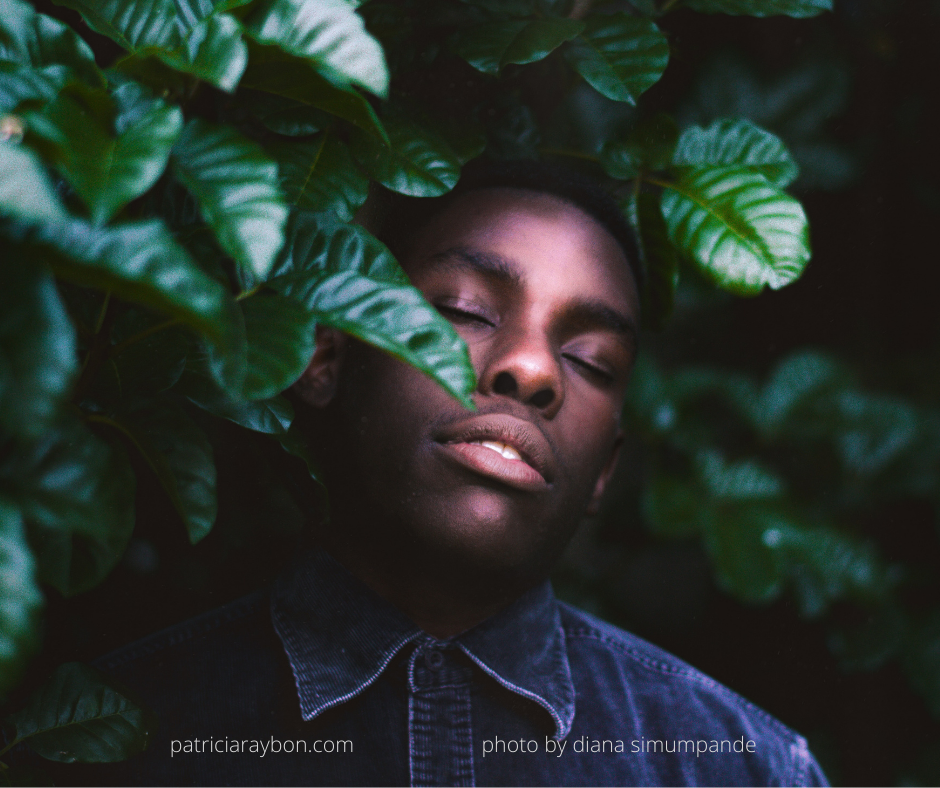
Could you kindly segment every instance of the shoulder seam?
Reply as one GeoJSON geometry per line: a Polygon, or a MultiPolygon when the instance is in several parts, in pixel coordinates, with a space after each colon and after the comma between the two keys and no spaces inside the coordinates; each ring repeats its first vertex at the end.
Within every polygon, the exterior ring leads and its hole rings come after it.
{"type": "Polygon", "coordinates": [[[262,590],[253,593],[222,606],[157,632],[95,659],[92,663],[95,667],[107,671],[142,657],[149,656],[182,644],[198,636],[245,618],[255,611],[263,601],[267,592],[262,590]]]}
{"type": "Polygon", "coordinates": [[[686,667],[657,660],[626,644],[615,638],[605,634],[596,629],[584,626],[577,628],[564,627],[566,637],[594,640],[614,648],[649,670],[681,677],[692,680],[701,685],[713,689],[720,689],[737,705],[755,714],[781,734],[791,746],[798,745],[799,735],[766,711],[716,680],[690,666],[686,667]]]}

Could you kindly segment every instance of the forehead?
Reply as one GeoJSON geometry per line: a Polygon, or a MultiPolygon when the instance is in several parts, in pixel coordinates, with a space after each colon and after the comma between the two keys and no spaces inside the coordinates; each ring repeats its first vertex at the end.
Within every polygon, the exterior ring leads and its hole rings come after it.
{"type": "MultiPolygon", "coordinates": [[[[454,263],[455,252],[487,256],[494,261],[506,263],[521,285],[553,293],[555,297],[578,296],[611,300],[635,313],[638,309],[636,289],[628,261],[620,244],[598,221],[576,206],[553,195],[519,189],[493,188],[470,192],[455,198],[417,233],[402,263],[410,275],[419,277],[429,269],[438,270],[442,258],[454,263]]],[[[442,268],[457,275],[462,266],[452,264],[442,268]]]]}

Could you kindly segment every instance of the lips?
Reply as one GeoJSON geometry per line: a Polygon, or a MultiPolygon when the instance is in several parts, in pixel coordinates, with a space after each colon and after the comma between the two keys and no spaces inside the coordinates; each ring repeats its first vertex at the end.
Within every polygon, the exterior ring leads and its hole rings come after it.
{"type": "Polygon", "coordinates": [[[493,414],[473,418],[447,429],[437,439],[446,458],[476,473],[526,491],[546,490],[554,477],[554,458],[550,445],[538,429],[527,421],[504,414],[493,414]]]}

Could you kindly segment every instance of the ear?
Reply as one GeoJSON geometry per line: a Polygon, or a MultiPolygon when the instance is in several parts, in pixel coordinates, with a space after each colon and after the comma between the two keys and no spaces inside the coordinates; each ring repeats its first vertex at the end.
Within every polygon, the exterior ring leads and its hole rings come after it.
{"type": "Polygon", "coordinates": [[[305,371],[292,387],[296,394],[306,403],[317,408],[323,408],[333,399],[337,390],[341,365],[348,342],[348,336],[337,329],[327,326],[317,325],[315,337],[315,350],[305,371]]]}
{"type": "Polygon", "coordinates": [[[607,485],[613,475],[624,439],[624,435],[623,430],[618,427],[614,442],[607,462],[601,472],[587,507],[586,512],[587,516],[594,516],[598,514],[601,500],[607,485]]]}

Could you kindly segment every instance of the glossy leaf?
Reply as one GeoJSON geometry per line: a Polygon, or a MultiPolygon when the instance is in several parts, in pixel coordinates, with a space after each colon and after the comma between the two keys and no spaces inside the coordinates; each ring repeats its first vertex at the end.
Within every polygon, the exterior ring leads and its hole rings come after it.
{"type": "Polygon", "coordinates": [[[797,177],[799,170],[784,144],[778,137],[746,120],[723,119],[706,128],[692,126],[681,133],[672,163],[677,166],[704,167],[737,166],[746,167],[762,175],[777,188],[785,188],[797,177]]]}
{"type": "Polygon", "coordinates": [[[413,287],[401,283],[404,275],[387,249],[360,228],[353,226],[342,226],[317,229],[307,220],[296,224],[274,270],[280,274],[269,283],[288,296],[304,304],[320,322],[334,326],[411,364],[434,379],[466,406],[471,407],[469,395],[475,386],[475,375],[464,344],[452,327],[413,287]]]}
{"type": "Polygon", "coordinates": [[[161,100],[148,98],[143,89],[134,83],[128,82],[118,87],[111,98],[104,90],[95,90],[76,85],[65,88],[41,114],[29,113],[26,117],[27,123],[35,133],[54,146],[57,165],[91,210],[93,221],[100,224],[106,222],[124,205],[150,188],[165,168],[170,150],[182,127],[182,114],[178,108],[165,105],[161,100]]]}
{"type": "Polygon", "coordinates": [[[751,460],[736,462],[726,462],[719,452],[712,450],[702,450],[697,457],[698,471],[704,486],[712,497],[725,500],[757,500],[778,497],[784,492],[784,482],[775,473],[751,460]]]}
{"type": "Polygon", "coordinates": [[[37,584],[35,560],[27,542],[22,515],[18,508],[9,501],[0,497],[0,597],[3,601],[0,611],[0,692],[5,696],[19,678],[25,661],[36,648],[38,624],[37,617],[43,602],[43,597],[37,584]]]}
{"type": "Polygon", "coordinates": [[[452,45],[454,52],[480,71],[495,75],[505,66],[511,64],[525,64],[542,60],[559,46],[584,30],[584,22],[563,18],[543,18],[487,22],[458,34],[452,45]]]}
{"type": "Polygon", "coordinates": [[[292,137],[310,136],[325,129],[332,124],[333,119],[330,115],[303,102],[259,91],[243,90],[239,95],[248,112],[268,129],[280,135],[292,137]]]}
{"type": "Polygon", "coordinates": [[[3,286],[0,290],[0,425],[8,435],[38,436],[53,425],[67,399],[70,388],[77,372],[75,331],[58,293],[52,276],[45,270],[8,252],[3,271],[3,286]]]}
{"type": "Polygon", "coordinates": [[[315,331],[317,316],[297,301],[272,293],[262,292],[242,301],[248,345],[248,365],[244,388],[244,395],[250,399],[267,399],[278,395],[297,380],[309,364],[315,345],[315,331]]]}
{"type": "Polygon", "coordinates": [[[50,180],[39,160],[28,150],[7,142],[0,142],[0,215],[11,216],[29,221],[57,221],[66,218],[66,213],[57,196],[50,180]]]}
{"type": "Polygon", "coordinates": [[[40,68],[19,65],[0,60],[0,112],[7,113],[12,112],[23,102],[51,102],[65,84],[74,77],[73,71],[63,66],[53,65],[40,68]]]}
{"type": "Polygon", "coordinates": [[[776,290],[800,277],[810,257],[807,219],[800,203],[774,187],[762,176],[746,168],[721,167],[716,169],[696,169],[686,171],[662,193],[662,207],[671,240],[720,286],[743,295],[756,294],[766,285],[776,290]]]}
{"type": "Polygon", "coordinates": [[[293,407],[286,398],[278,396],[269,399],[252,401],[239,401],[227,398],[219,391],[212,391],[203,386],[196,390],[191,386],[184,391],[190,401],[213,414],[253,431],[273,435],[285,435],[294,417],[293,407]]]}
{"type": "Polygon", "coordinates": [[[665,69],[669,56],[669,47],[665,37],[651,20],[618,12],[614,14],[590,17],[586,21],[586,29],[568,44],[565,54],[570,64],[596,90],[610,99],[635,104],[640,95],[657,82],[665,69]]]}
{"type": "Polygon", "coordinates": [[[91,48],[67,25],[47,15],[38,13],[28,4],[17,0],[0,0],[0,59],[38,68],[56,64],[70,67],[82,78],[93,84],[103,84],[101,73],[97,68],[91,48]]]}
{"type": "Polygon", "coordinates": [[[76,422],[63,422],[55,432],[48,432],[30,446],[8,457],[0,468],[0,475],[13,480],[18,502],[29,529],[31,542],[36,549],[40,578],[67,596],[92,588],[104,579],[121,557],[134,526],[134,477],[121,446],[107,443],[76,422]]]}
{"type": "Polygon", "coordinates": [[[416,197],[427,197],[438,196],[452,190],[460,175],[460,162],[449,145],[431,132],[422,129],[402,118],[394,116],[385,120],[390,143],[387,148],[378,138],[358,133],[351,145],[353,153],[372,178],[393,191],[416,197]]]}
{"type": "Polygon", "coordinates": [[[262,278],[266,275],[283,240],[283,226],[288,214],[278,187],[278,167],[256,143],[249,141],[231,128],[213,126],[201,120],[194,120],[188,124],[177,142],[173,155],[174,171],[199,202],[203,216],[214,230],[223,249],[247,270],[262,278]]]}
{"type": "Polygon", "coordinates": [[[286,55],[269,47],[252,50],[252,58],[241,84],[252,89],[295,100],[345,120],[387,142],[387,135],[375,111],[365,97],[353,88],[337,86],[318,73],[306,62],[286,55]]]}
{"type": "Polygon", "coordinates": [[[328,80],[338,85],[358,85],[383,98],[387,96],[389,76],[381,44],[366,31],[362,18],[346,0],[262,0],[245,21],[246,31],[261,43],[278,46],[286,52],[310,61],[328,80]]]}
{"type": "Polygon", "coordinates": [[[114,417],[113,421],[130,440],[153,471],[185,525],[191,543],[195,544],[210,532],[215,522],[217,512],[216,471],[211,445],[202,431],[180,407],[162,404],[129,414],[114,417]]]}
{"type": "Polygon", "coordinates": [[[346,144],[326,130],[311,142],[270,145],[268,150],[278,162],[281,186],[287,201],[293,208],[314,213],[332,211],[340,220],[350,221],[356,211],[367,200],[369,179],[359,170],[346,144]]]}
{"type": "Polygon", "coordinates": [[[117,688],[96,670],[86,665],[72,662],[61,665],[29,699],[25,707],[6,719],[16,728],[16,740],[26,742],[30,748],[46,759],[68,763],[114,762],[123,760],[145,749],[156,722],[152,714],[117,688]]]}
{"type": "Polygon", "coordinates": [[[800,18],[816,16],[824,11],[832,10],[833,0],[685,0],[684,5],[697,11],[707,13],[718,13],[764,17],[778,15],[784,15],[800,18]]]}
{"type": "Polygon", "coordinates": [[[130,57],[118,62],[117,67],[122,68],[146,57],[155,57],[171,67],[205,80],[224,90],[233,91],[247,63],[247,48],[241,36],[241,26],[234,17],[223,13],[216,13],[201,20],[190,28],[181,23],[174,0],[55,0],[59,4],[78,11],[93,30],[110,38],[129,52],[130,57]]]}
{"type": "Polygon", "coordinates": [[[644,267],[645,279],[642,296],[644,324],[656,329],[662,328],[672,311],[675,293],[679,280],[678,257],[675,248],[669,241],[667,228],[657,198],[649,193],[643,191],[631,205],[630,214],[637,232],[644,267]]]}
{"type": "Polygon", "coordinates": [[[110,228],[94,228],[82,222],[74,221],[40,227],[30,235],[30,240],[43,248],[41,253],[57,274],[78,284],[109,290],[123,299],[150,307],[192,326],[218,340],[224,340],[229,330],[231,299],[225,287],[204,273],[183,248],[176,243],[161,222],[155,220],[121,225],[110,228]]]}

